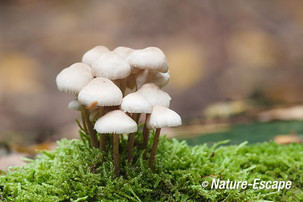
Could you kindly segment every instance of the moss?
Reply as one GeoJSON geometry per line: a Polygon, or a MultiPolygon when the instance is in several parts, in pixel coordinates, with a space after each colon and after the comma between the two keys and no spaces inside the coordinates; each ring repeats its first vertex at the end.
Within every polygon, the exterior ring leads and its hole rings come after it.
{"type": "MultiPolygon", "coordinates": [[[[134,155],[134,161],[132,166],[128,166],[126,161],[120,162],[121,178],[115,178],[113,171],[112,156],[108,154],[106,162],[101,165],[101,154],[99,150],[88,146],[85,142],[78,140],[68,140],[64,139],[58,142],[59,146],[55,151],[42,152],[42,154],[21,168],[13,168],[4,175],[0,176],[0,182],[3,186],[0,190],[0,198],[9,201],[107,201],[115,200],[134,201],[216,201],[225,200],[229,201],[254,200],[258,199],[284,201],[293,200],[298,201],[303,200],[303,145],[295,144],[280,146],[272,142],[249,145],[245,143],[234,146],[222,146],[222,142],[210,147],[204,145],[189,147],[186,143],[164,137],[160,138],[154,173],[148,167],[148,160],[142,160],[143,152],[135,148],[134,155]],[[239,189],[233,190],[218,190],[201,187],[203,181],[211,182],[213,178],[225,180],[247,180],[251,182],[257,178],[268,181],[281,180],[291,180],[293,185],[290,190],[282,190],[278,192],[274,190],[256,190],[249,188],[243,190],[239,189]]],[[[127,159],[127,144],[125,140],[120,143],[121,159],[127,159]]]]}

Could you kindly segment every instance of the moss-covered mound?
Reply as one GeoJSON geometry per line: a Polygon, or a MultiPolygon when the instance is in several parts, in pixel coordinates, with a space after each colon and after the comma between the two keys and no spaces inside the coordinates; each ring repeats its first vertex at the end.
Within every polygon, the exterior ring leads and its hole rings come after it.
{"type": "MultiPolygon", "coordinates": [[[[2,200],[12,201],[100,201],[104,200],[157,201],[183,201],[187,200],[200,201],[213,201],[224,200],[231,201],[254,200],[260,199],[284,201],[292,200],[303,201],[303,145],[293,144],[286,146],[280,146],[273,143],[266,143],[251,145],[242,144],[237,146],[219,146],[207,147],[206,145],[190,147],[184,142],[180,142],[162,137],[159,143],[154,173],[148,167],[148,160],[142,160],[143,153],[139,150],[134,150],[134,161],[132,166],[126,166],[126,161],[121,163],[121,178],[115,178],[111,156],[107,156],[107,161],[101,166],[101,154],[99,150],[88,146],[80,140],[61,140],[56,151],[46,152],[22,168],[15,168],[0,177],[0,196],[2,200]],[[268,181],[292,181],[292,187],[288,190],[256,190],[251,187],[244,189],[231,189],[227,190],[211,189],[210,186],[203,188],[202,183],[207,180],[210,184],[214,179],[241,181],[247,180],[250,184],[256,179],[268,181]]],[[[121,159],[127,159],[126,142],[125,140],[120,143],[121,159]]]]}

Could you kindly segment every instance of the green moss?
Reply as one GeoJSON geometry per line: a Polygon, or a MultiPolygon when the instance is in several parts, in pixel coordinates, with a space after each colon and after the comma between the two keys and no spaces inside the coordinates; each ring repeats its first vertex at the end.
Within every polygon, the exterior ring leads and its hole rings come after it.
{"type": "MultiPolygon", "coordinates": [[[[224,200],[231,201],[254,200],[262,199],[284,201],[293,200],[298,201],[303,200],[303,145],[295,144],[280,146],[272,142],[249,145],[243,144],[236,146],[223,146],[219,143],[210,148],[206,145],[190,147],[184,142],[180,142],[174,139],[170,140],[162,136],[159,143],[154,173],[148,167],[148,160],[142,160],[143,153],[135,148],[134,155],[134,162],[132,166],[127,166],[125,161],[120,163],[121,177],[117,179],[113,172],[112,158],[109,154],[105,163],[101,165],[101,154],[99,150],[91,147],[79,140],[68,140],[64,139],[58,142],[59,146],[56,151],[44,153],[21,168],[13,168],[4,175],[0,176],[0,184],[3,185],[3,190],[0,189],[0,198],[9,201],[107,201],[115,200],[134,201],[215,201],[224,200]],[[201,187],[203,181],[211,182],[213,178],[225,180],[236,180],[252,182],[257,178],[264,180],[291,180],[293,187],[289,190],[282,190],[278,192],[274,190],[256,190],[249,188],[243,190],[239,189],[233,190],[218,190],[201,187]]],[[[126,142],[125,140],[120,143],[121,159],[127,159],[126,142]]]]}

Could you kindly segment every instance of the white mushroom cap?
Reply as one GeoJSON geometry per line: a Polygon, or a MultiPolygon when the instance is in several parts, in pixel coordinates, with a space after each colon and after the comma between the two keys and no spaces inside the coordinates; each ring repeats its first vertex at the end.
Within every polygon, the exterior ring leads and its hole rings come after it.
{"type": "Polygon", "coordinates": [[[169,81],[170,78],[169,71],[165,72],[167,73],[157,72],[151,72],[149,79],[151,80],[149,81],[154,83],[161,88],[165,86],[169,81]]]}
{"type": "Polygon", "coordinates": [[[136,67],[141,69],[145,69],[162,72],[164,73],[168,71],[168,65],[166,57],[163,52],[159,48],[155,47],[150,47],[143,49],[139,50],[135,50],[127,59],[128,62],[131,66],[136,67]]]}
{"type": "Polygon", "coordinates": [[[82,88],[90,82],[93,78],[92,74],[91,69],[87,64],[81,63],[75,63],[69,67],[64,69],[57,75],[56,80],[57,86],[60,91],[62,91],[70,93],[78,94],[82,88]]]}
{"type": "Polygon", "coordinates": [[[97,106],[113,106],[120,105],[122,101],[122,93],[121,91],[113,82],[106,78],[99,77],[94,79],[85,86],[80,92],[78,96],[78,100],[83,104],[88,105],[94,104],[92,103],[97,102],[97,106]]]}
{"type": "Polygon", "coordinates": [[[122,111],[120,110],[116,110],[109,112],[97,120],[95,124],[94,129],[99,133],[108,133],[117,134],[132,133],[137,131],[137,126],[136,122],[122,111]]]}
{"type": "Polygon", "coordinates": [[[135,92],[129,94],[123,98],[121,106],[121,110],[131,113],[151,113],[152,109],[152,105],[150,103],[142,94],[135,92]]]}
{"type": "Polygon", "coordinates": [[[156,85],[152,83],[146,83],[148,84],[144,84],[137,92],[142,94],[153,106],[158,105],[164,106],[165,107],[169,107],[171,98],[167,93],[163,91],[156,85]]]}
{"type": "Polygon", "coordinates": [[[81,103],[77,100],[74,100],[70,101],[68,105],[68,109],[73,110],[77,110],[77,111],[81,110],[81,103]]]}
{"type": "Polygon", "coordinates": [[[144,71],[137,75],[136,80],[137,87],[139,88],[146,83],[153,83],[160,87],[161,88],[165,86],[168,82],[170,77],[169,75],[169,71],[168,71],[165,73],[153,71],[145,70],[144,71]]]}
{"type": "Polygon", "coordinates": [[[104,46],[97,46],[92,49],[88,51],[84,54],[82,58],[82,62],[91,66],[94,61],[104,53],[109,51],[109,49],[104,46]]]}
{"type": "Polygon", "coordinates": [[[162,106],[158,105],[154,106],[151,114],[147,121],[147,126],[149,129],[153,129],[167,127],[172,127],[181,125],[182,123],[181,117],[175,112],[172,110],[162,106]]]}
{"type": "Polygon", "coordinates": [[[118,54],[122,57],[126,59],[127,59],[127,57],[135,50],[128,47],[120,46],[116,48],[112,51],[118,54]]]}
{"type": "MultiPolygon", "coordinates": [[[[134,49],[128,48],[129,47],[120,46],[116,48],[112,51],[118,54],[122,57],[126,59],[134,52],[134,49]]],[[[138,72],[142,69],[139,69],[135,67],[131,66],[131,73],[133,73],[133,74],[138,72]]]]}
{"type": "Polygon", "coordinates": [[[98,77],[103,77],[108,78],[112,80],[122,79],[127,77],[130,73],[131,72],[131,68],[130,66],[124,58],[116,53],[112,52],[106,52],[101,56],[92,64],[93,74],[98,77]]]}

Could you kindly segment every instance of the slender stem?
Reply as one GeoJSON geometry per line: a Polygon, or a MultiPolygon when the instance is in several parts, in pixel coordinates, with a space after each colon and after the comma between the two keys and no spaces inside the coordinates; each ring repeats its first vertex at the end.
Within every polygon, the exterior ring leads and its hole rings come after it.
{"type": "Polygon", "coordinates": [[[136,121],[138,114],[136,113],[132,113],[131,116],[131,118],[135,121],[136,121]]]}
{"type": "Polygon", "coordinates": [[[149,166],[152,170],[154,166],[155,157],[158,144],[160,134],[161,128],[157,128],[159,129],[156,129],[156,134],[155,132],[154,140],[151,152],[149,163],[149,166]]]}
{"type": "Polygon", "coordinates": [[[146,116],[143,132],[143,143],[142,148],[143,150],[147,149],[149,134],[149,129],[147,127],[147,122],[148,118],[150,115],[151,114],[146,114],[146,116]]]}
{"type": "Polygon", "coordinates": [[[135,133],[131,133],[129,134],[128,145],[128,162],[131,163],[133,158],[133,153],[134,141],[134,137],[135,133]]]}
{"type": "Polygon", "coordinates": [[[123,95],[124,97],[126,89],[127,85],[127,80],[126,79],[122,79],[121,81],[121,85],[120,88],[123,95]]]}
{"type": "Polygon", "coordinates": [[[141,114],[142,113],[138,113],[135,120],[137,124],[138,124],[141,114]]]}
{"type": "Polygon", "coordinates": [[[89,119],[89,113],[87,109],[86,110],[85,106],[83,106],[84,117],[87,124],[89,135],[90,133],[91,144],[93,147],[98,148],[98,141],[96,133],[96,131],[94,130],[92,122],[89,119]]]}
{"type": "MultiPolygon", "coordinates": [[[[135,139],[134,136],[135,138],[135,133],[131,133],[129,134],[128,143],[128,162],[131,163],[133,158],[133,151],[135,139]]],[[[137,115],[137,113],[133,113],[128,115],[131,116],[134,121],[136,121],[137,115]]]]}
{"type": "Polygon", "coordinates": [[[114,165],[114,170],[116,177],[119,177],[119,134],[113,134],[113,149],[114,165]]]}
{"type": "Polygon", "coordinates": [[[104,162],[105,161],[106,149],[106,134],[100,134],[100,149],[102,153],[102,158],[101,162],[104,162]]]}
{"type": "Polygon", "coordinates": [[[84,109],[85,108],[81,107],[81,116],[83,127],[84,130],[86,134],[88,133],[87,126],[85,119],[84,113],[84,109]]]}

